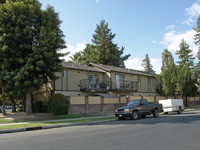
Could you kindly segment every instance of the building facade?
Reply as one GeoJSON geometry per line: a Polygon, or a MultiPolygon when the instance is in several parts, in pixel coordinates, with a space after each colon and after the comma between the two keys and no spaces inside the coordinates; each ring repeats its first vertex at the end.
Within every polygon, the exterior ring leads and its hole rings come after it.
{"type": "Polygon", "coordinates": [[[82,65],[74,63],[68,62],[64,62],[63,65],[65,69],[62,73],[57,73],[58,79],[54,83],[54,93],[61,93],[67,96],[84,96],[99,93],[103,93],[120,96],[119,95],[143,96],[157,96],[160,90],[160,86],[159,82],[155,79],[154,75],[141,71],[134,70],[125,68],[116,67],[91,63],[88,65],[82,65]]]}

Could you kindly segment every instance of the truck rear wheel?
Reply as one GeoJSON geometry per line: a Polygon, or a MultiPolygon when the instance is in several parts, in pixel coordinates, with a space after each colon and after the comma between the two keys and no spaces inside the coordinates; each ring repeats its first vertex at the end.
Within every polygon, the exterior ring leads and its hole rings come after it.
{"type": "Polygon", "coordinates": [[[159,117],[159,113],[158,109],[155,109],[153,112],[153,116],[155,117],[159,117]]]}

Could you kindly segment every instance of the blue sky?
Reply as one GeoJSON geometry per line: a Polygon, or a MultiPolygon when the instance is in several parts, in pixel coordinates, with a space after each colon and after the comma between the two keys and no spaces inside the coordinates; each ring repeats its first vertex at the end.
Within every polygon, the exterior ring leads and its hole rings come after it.
{"type": "MultiPolygon", "coordinates": [[[[176,60],[175,51],[178,51],[180,41],[183,37],[189,45],[195,55],[198,49],[193,40],[194,32],[193,28],[196,27],[196,22],[200,12],[200,0],[56,0],[39,0],[43,5],[44,9],[48,4],[52,5],[59,14],[60,19],[62,23],[61,27],[65,35],[66,44],[68,48],[61,51],[65,52],[70,51],[71,55],[84,49],[86,44],[91,42],[92,36],[95,32],[96,26],[104,18],[112,32],[116,34],[115,38],[113,42],[125,47],[124,54],[131,54],[131,57],[125,63],[126,67],[129,68],[141,70],[143,69],[141,65],[142,61],[145,58],[146,52],[149,56],[154,70],[158,73],[160,72],[161,60],[161,54],[166,47],[172,52],[176,60]]],[[[69,60],[69,56],[66,56],[65,60],[69,60]]]]}

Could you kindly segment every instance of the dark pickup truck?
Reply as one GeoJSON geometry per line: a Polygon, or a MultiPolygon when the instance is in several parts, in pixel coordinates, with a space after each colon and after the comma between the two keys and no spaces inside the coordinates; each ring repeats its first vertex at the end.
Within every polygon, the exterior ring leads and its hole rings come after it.
{"type": "Polygon", "coordinates": [[[147,114],[148,115],[154,114],[152,115],[155,117],[159,117],[159,113],[163,111],[163,109],[162,104],[158,104],[150,103],[145,99],[139,99],[137,100],[133,100],[128,103],[127,106],[121,107],[115,110],[115,116],[119,118],[119,120],[123,120],[127,117],[131,117],[129,118],[136,120],[140,118],[145,118],[147,114]]]}

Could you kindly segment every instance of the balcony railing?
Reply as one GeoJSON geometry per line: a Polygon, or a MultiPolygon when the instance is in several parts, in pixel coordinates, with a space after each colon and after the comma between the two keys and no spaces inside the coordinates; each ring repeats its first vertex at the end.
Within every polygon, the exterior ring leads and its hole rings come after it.
{"type": "Polygon", "coordinates": [[[84,79],[80,81],[80,90],[83,91],[98,92],[108,92],[110,89],[110,81],[95,80],[97,81],[93,80],[84,79]]]}
{"type": "Polygon", "coordinates": [[[95,80],[97,81],[92,80],[84,79],[80,81],[80,90],[82,91],[99,92],[117,91],[123,91],[138,92],[138,83],[133,81],[119,80],[109,81],[95,80]]]}
{"type": "Polygon", "coordinates": [[[134,81],[119,80],[115,80],[113,81],[112,82],[112,91],[127,91],[134,92],[138,92],[138,82],[134,81]]]}

